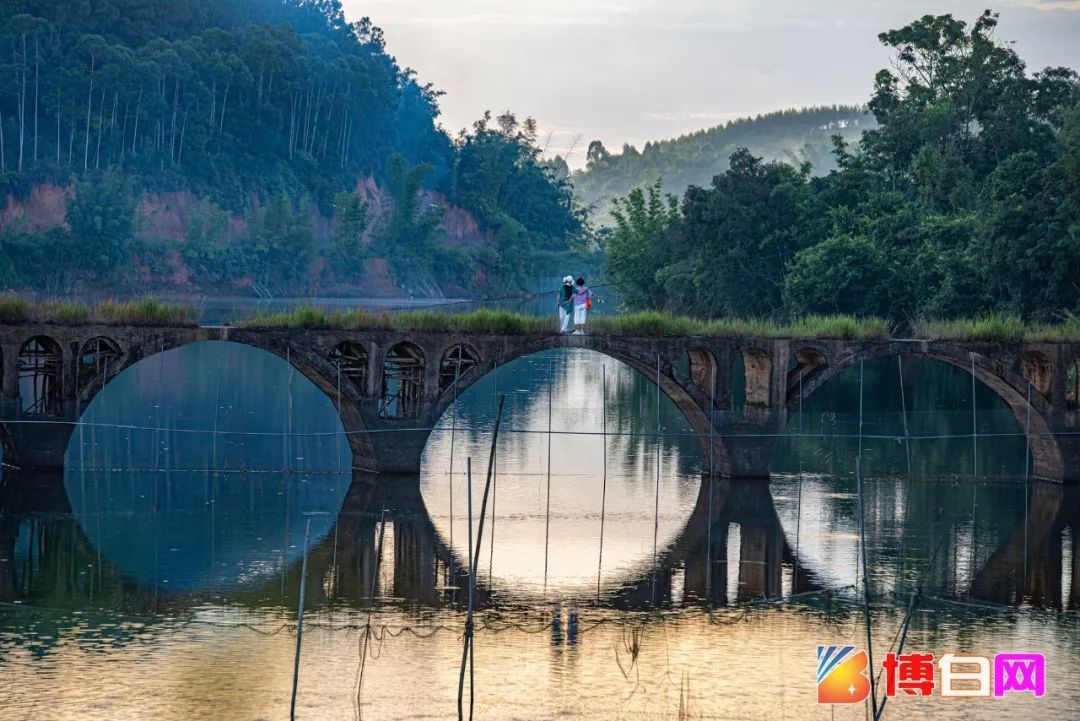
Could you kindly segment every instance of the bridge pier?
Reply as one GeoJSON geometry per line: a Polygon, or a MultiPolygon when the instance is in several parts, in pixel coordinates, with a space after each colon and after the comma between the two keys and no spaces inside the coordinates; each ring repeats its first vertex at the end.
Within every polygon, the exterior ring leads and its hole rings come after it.
{"type": "Polygon", "coordinates": [[[703,441],[703,467],[706,473],[720,477],[754,479],[766,479],[770,477],[772,454],[780,431],[773,425],[749,426],[721,420],[717,422],[716,434],[712,441],[713,445],[710,452],[708,437],[703,441]]]}

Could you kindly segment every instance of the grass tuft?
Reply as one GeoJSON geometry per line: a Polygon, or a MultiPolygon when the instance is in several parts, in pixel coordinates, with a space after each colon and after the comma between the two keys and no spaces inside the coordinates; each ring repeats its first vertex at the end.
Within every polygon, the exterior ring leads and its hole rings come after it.
{"type": "Polygon", "coordinates": [[[979,318],[969,319],[937,320],[919,320],[912,323],[912,333],[916,338],[932,340],[957,340],[1008,343],[1019,343],[1025,339],[1026,329],[1022,321],[1018,316],[993,312],[979,318]]]}
{"type": "Polygon", "coordinates": [[[711,323],[705,321],[656,311],[642,311],[623,315],[601,316],[589,320],[588,327],[592,333],[650,337],[703,336],[715,334],[709,332],[711,323]]]}
{"type": "Polygon", "coordinates": [[[21,297],[8,295],[0,296],[0,323],[9,324],[18,324],[26,322],[31,317],[31,303],[27,300],[21,297]]]}
{"type": "Polygon", "coordinates": [[[240,326],[254,328],[296,328],[319,329],[347,329],[351,330],[391,328],[390,315],[383,313],[377,314],[359,309],[353,309],[329,312],[322,308],[312,305],[301,305],[291,309],[278,311],[258,310],[252,317],[238,321],[240,326]]]}
{"type": "Polygon", "coordinates": [[[130,302],[103,301],[95,307],[92,314],[95,320],[108,324],[144,326],[195,325],[197,316],[194,308],[190,305],[160,301],[152,297],[148,297],[130,302]]]}
{"type": "Polygon", "coordinates": [[[85,324],[89,321],[91,314],[91,308],[83,301],[60,300],[48,300],[38,305],[38,314],[44,322],[66,325],[80,325],[85,324]]]}
{"type": "Polygon", "coordinates": [[[476,311],[461,313],[451,313],[443,311],[420,310],[403,312],[393,317],[394,327],[403,330],[511,334],[550,333],[556,332],[556,320],[552,317],[527,315],[499,309],[481,309],[476,311]]]}
{"type": "Polygon", "coordinates": [[[833,339],[881,339],[890,337],[890,330],[887,322],[883,319],[875,317],[858,318],[846,315],[828,315],[824,316],[806,316],[796,320],[787,328],[786,337],[833,339]]]}
{"type": "Polygon", "coordinates": [[[884,320],[876,318],[858,318],[840,315],[803,317],[790,324],[780,324],[769,320],[725,318],[706,321],[654,311],[648,311],[616,316],[600,317],[589,322],[594,332],[611,334],[650,337],[702,336],[711,337],[747,337],[847,339],[883,338],[889,335],[888,325],[884,320]]]}
{"type": "Polygon", "coordinates": [[[483,309],[471,312],[455,313],[438,310],[413,310],[392,315],[386,312],[374,313],[360,309],[329,312],[316,306],[306,305],[289,310],[273,312],[258,312],[251,318],[240,322],[244,327],[369,330],[388,329],[427,332],[460,332],[514,334],[554,332],[556,324],[552,318],[531,316],[500,310],[483,309]]]}

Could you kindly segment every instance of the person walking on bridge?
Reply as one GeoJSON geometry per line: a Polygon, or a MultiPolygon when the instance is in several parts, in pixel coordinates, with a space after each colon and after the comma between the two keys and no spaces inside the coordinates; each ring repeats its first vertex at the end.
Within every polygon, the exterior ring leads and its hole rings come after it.
{"type": "Polygon", "coordinates": [[[573,299],[574,289],[573,285],[574,281],[573,277],[568,275],[563,278],[563,283],[557,297],[557,302],[559,318],[559,327],[560,333],[565,334],[570,332],[569,326],[573,311],[573,299]]]}
{"type": "Polygon", "coordinates": [[[602,298],[587,287],[583,277],[577,277],[576,284],[573,293],[574,315],[575,330],[573,335],[584,335],[587,315],[592,306],[593,298],[598,302],[602,302],[602,298]]]}

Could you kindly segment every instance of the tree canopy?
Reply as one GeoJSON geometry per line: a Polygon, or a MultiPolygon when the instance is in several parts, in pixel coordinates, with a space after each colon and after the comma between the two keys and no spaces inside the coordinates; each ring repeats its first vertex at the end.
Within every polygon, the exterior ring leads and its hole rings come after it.
{"type": "Polygon", "coordinates": [[[1032,74],[1012,47],[995,39],[998,16],[988,11],[970,25],[949,15],[928,16],[878,37],[895,54],[892,68],[879,71],[868,105],[877,122],[855,142],[834,137],[835,169],[822,178],[812,178],[807,166],[765,161],[742,149],[732,154],[729,169],[715,176],[709,186],[687,189],[678,210],[631,246],[620,222],[606,244],[608,273],[618,282],[654,288],[653,292],[627,294],[629,305],[688,311],[704,316],[728,314],[783,315],[842,312],[880,315],[902,323],[915,318],[971,315],[996,310],[1043,321],[1080,308],[1080,83],[1071,68],[1049,68],[1032,74]]]}
{"type": "MultiPolygon", "coordinates": [[[[233,266],[232,277],[256,272],[259,281],[303,288],[308,270],[270,273],[273,263],[298,264],[290,252],[300,238],[287,228],[346,209],[345,229],[333,248],[310,247],[300,259],[327,256],[330,272],[358,272],[364,252],[356,240],[374,237],[395,257],[425,258],[432,267],[444,267],[438,257],[444,250],[425,213],[415,225],[400,210],[390,215],[381,234],[373,233],[380,220],[367,211],[358,237],[356,203],[339,196],[355,189],[359,178],[375,177],[383,187],[400,186],[399,168],[424,169],[408,185],[409,197],[395,200],[410,207],[421,190],[439,191],[476,214],[496,242],[519,250],[539,246],[564,252],[582,225],[565,182],[539,162],[532,120],[520,124],[507,112],[493,131],[484,119],[472,132],[453,139],[438,124],[440,93],[388,54],[382,33],[368,18],[347,22],[339,0],[10,0],[0,14],[0,192],[20,198],[46,181],[81,191],[110,173],[122,178],[133,203],[146,192],[189,190],[207,205],[246,219],[249,230],[242,248],[219,249],[222,232],[182,254],[233,266]]],[[[501,262],[486,275],[511,288],[523,281],[521,260],[512,266],[501,262]]],[[[40,281],[36,271],[15,257],[7,259],[7,283],[40,281]]],[[[130,225],[117,229],[109,243],[124,245],[133,233],[130,225]]],[[[458,260],[463,282],[470,266],[484,261],[479,256],[458,260]]],[[[73,242],[99,242],[72,226],[73,242]]]]}

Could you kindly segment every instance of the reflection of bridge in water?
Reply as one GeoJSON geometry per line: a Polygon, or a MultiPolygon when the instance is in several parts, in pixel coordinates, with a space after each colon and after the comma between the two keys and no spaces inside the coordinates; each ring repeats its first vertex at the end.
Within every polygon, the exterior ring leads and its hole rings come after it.
{"type": "MultiPolygon", "coordinates": [[[[0,600],[78,608],[83,602],[101,607],[138,608],[149,611],[199,604],[202,595],[242,603],[294,606],[299,583],[300,561],[289,563],[282,574],[247,585],[182,593],[145,585],[126,577],[103,557],[73,515],[60,472],[9,477],[0,509],[0,600]],[[16,540],[21,532],[24,551],[16,562],[16,540]]],[[[308,605],[362,605],[370,599],[424,607],[452,607],[464,605],[468,561],[448,546],[436,529],[420,497],[419,478],[356,473],[333,529],[309,549],[308,605]],[[385,518],[384,550],[377,573],[378,539],[385,518]]],[[[576,598],[555,590],[547,597],[626,610],[695,602],[723,605],[780,596],[784,563],[791,567],[795,558],[785,540],[768,485],[755,480],[704,479],[691,515],[669,547],[658,552],[655,568],[646,558],[625,578],[604,578],[603,593],[581,592],[576,598]],[[737,558],[729,559],[729,531],[737,523],[741,539],[737,558]]],[[[482,569],[477,578],[477,604],[491,607],[501,600],[521,600],[521,596],[482,569]]],[[[817,588],[804,568],[790,589],[796,593],[817,588]]]]}
{"type": "MultiPolygon", "coordinates": [[[[705,479],[690,517],[670,545],[659,553],[655,566],[646,558],[634,573],[620,579],[605,579],[603,593],[573,597],[554,591],[545,598],[629,610],[685,604],[730,605],[823,589],[807,559],[798,562],[787,542],[768,485],[755,480],[705,479]],[[737,551],[731,540],[737,531],[737,551]]],[[[138,615],[185,610],[207,601],[259,606],[296,606],[300,561],[286,565],[284,571],[244,585],[184,592],[144,584],[123,575],[96,549],[71,512],[61,473],[8,477],[0,492],[0,601],[52,608],[108,608],[138,615]]],[[[418,608],[462,607],[468,578],[462,558],[444,543],[423,505],[418,479],[356,473],[334,528],[309,550],[308,606],[364,606],[372,596],[382,602],[418,608]],[[376,573],[380,530],[388,540],[376,573]]],[[[1080,490],[1049,483],[1035,484],[1027,517],[975,575],[969,589],[972,598],[1011,605],[1025,600],[1044,607],[1062,608],[1063,559],[1072,556],[1072,578],[1079,578],[1080,490]],[[1070,549],[1065,550],[1065,527],[1074,529],[1070,549]]],[[[513,588],[505,588],[482,569],[477,580],[477,600],[481,607],[519,600],[513,588]]],[[[1080,590],[1074,582],[1066,608],[1080,608],[1080,590]]]]}

